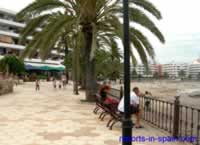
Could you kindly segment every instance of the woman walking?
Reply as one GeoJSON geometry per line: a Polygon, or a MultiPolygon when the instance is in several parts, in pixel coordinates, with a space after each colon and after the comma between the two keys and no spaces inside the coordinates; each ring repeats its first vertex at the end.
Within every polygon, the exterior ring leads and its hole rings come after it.
{"type": "Polygon", "coordinates": [[[40,89],[40,83],[38,79],[37,79],[35,83],[35,87],[36,91],[39,91],[40,89]]]}

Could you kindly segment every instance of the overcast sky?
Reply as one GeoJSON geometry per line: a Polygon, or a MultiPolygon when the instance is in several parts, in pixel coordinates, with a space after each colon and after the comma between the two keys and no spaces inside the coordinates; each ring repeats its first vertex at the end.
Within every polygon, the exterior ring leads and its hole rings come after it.
{"type": "MultiPolygon", "coordinates": [[[[153,2],[162,13],[164,19],[156,23],[157,25],[163,33],[167,42],[164,45],[159,43],[159,41],[147,32],[147,34],[156,50],[156,58],[158,62],[162,63],[166,63],[174,61],[177,62],[191,62],[199,57],[200,57],[200,22],[199,18],[200,12],[199,5],[200,7],[200,0],[149,0],[153,2]]],[[[0,0],[0,7],[15,11],[18,11],[34,0],[0,0]]]]}

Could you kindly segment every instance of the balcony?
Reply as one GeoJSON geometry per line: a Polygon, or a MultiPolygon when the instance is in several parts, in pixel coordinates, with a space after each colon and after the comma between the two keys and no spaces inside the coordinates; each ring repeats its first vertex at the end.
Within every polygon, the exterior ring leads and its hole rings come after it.
{"type": "MultiPolygon", "coordinates": [[[[0,47],[4,48],[13,49],[20,50],[24,50],[25,48],[25,46],[23,45],[19,45],[13,44],[1,43],[0,41],[0,47]]],[[[60,53],[55,50],[53,50],[52,49],[51,54],[59,56],[65,56],[65,54],[64,53],[60,53]]]]}
{"type": "MultiPolygon", "coordinates": [[[[0,25],[10,26],[18,28],[23,28],[27,25],[25,24],[16,22],[9,20],[1,19],[0,17],[0,25]]],[[[41,28],[37,28],[36,31],[38,31],[38,32],[42,30],[41,28]]]]}
{"type": "Polygon", "coordinates": [[[0,47],[11,49],[22,50],[26,49],[25,48],[25,46],[21,45],[12,44],[2,43],[0,41],[0,47]]]}
{"type": "Polygon", "coordinates": [[[0,19],[0,24],[8,26],[12,26],[20,28],[24,28],[25,26],[25,24],[20,23],[8,20],[2,19],[0,19]]]}
{"type": "MultiPolygon", "coordinates": [[[[16,38],[20,38],[20,35],[16,33],[9,31],[11,32],[5,31],[0,30],[0,35],[8,36],[16,38]]],[[[34,37],[30,36],[26,38],[29,40],[32,40],[33,38],[34,37]]]]}

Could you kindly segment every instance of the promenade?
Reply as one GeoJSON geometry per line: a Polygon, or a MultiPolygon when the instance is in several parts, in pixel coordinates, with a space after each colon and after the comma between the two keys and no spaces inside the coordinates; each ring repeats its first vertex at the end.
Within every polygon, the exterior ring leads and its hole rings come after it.
{"type": "MultiPolygon", "coordinates": [[[[105,121],[101,121],[98,119],[98,115],[93,114],[92,111],[95,104],[82,102],[79,100],[84,99],[84,92],[80,92],[80,96],[73,95],[72,85],[68,85],[66,89],[58,90],[53,89],[52,83],[47,83],[41,82],[41,90],[36,93],[34,83],[26,83],[23,85],[16,86],[13,94],[4,95],[0,97],[0,145],[120,145],[119,138],[121,135],[121,124],[119,123],[114,126],[112,131],[105,127],[109,117],[105,118],[105,121]]],[[[142,121],[142,125],[146,128],[141,129],[137,129],[133,128],[133,136],[144,136],[148,137],[151,136],[155,137],[162,136],[169,136],[169,134],[142,121]]],[[[163,144],[158,142],[133,142],[133,145],[158,145],[163,144]]],[[[183,145],[183,143],[179,143],[164,143],[167,145],[183,145]]]]}

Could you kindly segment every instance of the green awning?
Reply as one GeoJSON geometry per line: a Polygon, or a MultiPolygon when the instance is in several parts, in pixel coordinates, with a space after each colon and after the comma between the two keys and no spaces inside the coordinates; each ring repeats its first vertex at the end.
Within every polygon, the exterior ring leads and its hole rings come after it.
{"type": "Polygon", "coordinates": [[[36,70],[51,71],[64,71],[65,69],[66,68],[62,65],[56,65],[42,64],[28,63],[24,64],[26,65],[26,69],[29,70],[36,70]]]}

